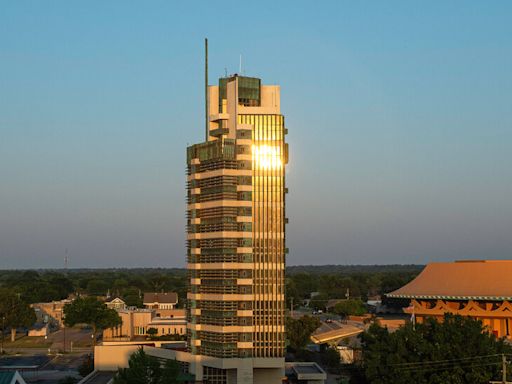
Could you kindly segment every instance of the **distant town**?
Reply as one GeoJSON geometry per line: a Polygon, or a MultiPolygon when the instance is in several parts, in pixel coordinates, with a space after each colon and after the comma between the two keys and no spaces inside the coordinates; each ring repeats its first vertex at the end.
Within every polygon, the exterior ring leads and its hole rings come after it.
{"type": "MultiPolygon", "coordinates": [[[[472,372],[485,367],[481,374],[497,377],[501,375],[501,358],[509,359],[509,303],[498,296],[511,292],[480,290],[473,283],[479,279],[492,289],[492,280],[502,274],[512,273],[511,262],[477,262],[435,263],[426,267],[418,265],[354,266],[291,266],[286,271],[287,354],[287,375],[291,383],[301,377],[301,362],[314,363],[317,374],[308,370],[316,382],[334,378],[341,383],[362,382],[365,374],[363,362],[375,364],[374,376],[409,375],[418,370],[426,374],[445,370],[450,373],[456,366],[472,372]],[[457,352],[461,357],[451,357],[448,349],[444,352],[447,359],[435,359],[425,366],[405,361],[411,356],[392,353],[392,337],[406,337],[408,332],[425,332],[423,342],[430,343],[429,337],[439,337],[423,328],[436,318],[444,320],[444,324],[464,333],[462,325],[481,334],[465,335],[480,343],[457,352]],[[377,329],[386,330],[389,340],[375,340],[377,329]],[[445,273],[458,278],[443,285],[435,282],[446,281],[445,273]],[[486,338],[495,341],[495,346],[484,347],[486,338]],[[386,352],[374,362],[376,350],[386,352]],[[391,358],[397,361],[389,366],[383,364],[391,358]]],[[[111,381],[118,370],[127,367],[130,354],[144,348],[145,359],[162,358],[162,351],[187,351],[186,289],[187,273],[184,269],[150,269],[0,271],[0,311],[3,333],[1,344],[0,375],[12,376],[14,383],[106,383],[111,381]]],[[[189,382],[193,379],[182,372],[179,382],[189,382]]],[[[454,343],[452,334],[442,343],[454,343]]]]}
{"type": "MultiPolygon", "coordinates": [[[[0,364],[1,372],[20,372],[27,382],[49,383],[54,382],[78,382],[92,373],[112,377],[117,367],[127,365],[127,355],[117,351],[144,346],[150,355],[150,348],[169,348],[185,351],[187,322],[185,310],[187,273],[184,269],[159,269],[66,270],[16,271],[0,271],[2,303],[11,302],[14,308],[30,307],[30,315],[16,325],[15,317],[4,316],[2,350],[5,355],[0,364]],[[95,311],[105,318],[73,319],[72,326],[67,320],[77,309],[85,316],[84,306],[94,308],[99,302],[104,308],[96,307],[95,311]],[[108,325],[108,309],[118,316],[108,325]]],[[[389,325],[403,324],[405,318],[399,307],[382,312],[382,296],[385,292],[399,288],[417,275],[423,266],[306,266],[288,267],[286,282],[287,299],[286,305],[292,332],[288,337],[290,349],[302,356],[318,362],[319,369],[338,371],[343,364],[351,365],[360,358],[361,350],[357,336],[367,327],[368,319],[376,319],[389,325]],[[305,318],[310,322],[307,327],[298,326],[305,318]],[[329,341],[335,348],[325,349],[329,341]],[[337,351],[334,360],[331,351],[337,351]]],[[[1,315],[5,309],[4,304],[0,309],[1,315]]]]}

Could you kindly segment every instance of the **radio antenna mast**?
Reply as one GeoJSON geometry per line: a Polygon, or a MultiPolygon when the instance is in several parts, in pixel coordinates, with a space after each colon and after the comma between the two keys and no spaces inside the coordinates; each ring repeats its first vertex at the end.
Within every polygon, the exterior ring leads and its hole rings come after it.
{"type": "Polygon", "coordinates": [[[208,101],[208,40],[209,39],[205,38],[205,140],[208,141],[209,135],[208,133],[209,129],[209,120],[208,101]]]}
{"type": "Polygon", "coordinates": [[[66,248],[65,251],[64,263],[65,275],[67,275],[68,271],[68,248],[66,248]]]}

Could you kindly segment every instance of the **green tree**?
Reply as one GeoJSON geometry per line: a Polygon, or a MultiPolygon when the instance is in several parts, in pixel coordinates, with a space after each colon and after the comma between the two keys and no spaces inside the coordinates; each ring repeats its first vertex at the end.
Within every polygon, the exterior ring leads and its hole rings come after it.
{"type": "Polygon", "coordinates": [[[405,275],[397,274],[392,274],[388,273],[382,278],[381,285],[381,294],[385,294],[393,291],[401,287],[414,278],[416,274],[405,275]]]}
{"type": "Polygon", "coordinates": [[[137,295],[125,295],[127,296],[123,296],[123,298],[127,306],[132,307],[137,307],[139,308],[143,306],[143,302],[141,298],[137,295]]]}
{"type": "Polygon", "coordinates": [[[162,371],[162,375],[161,384],[175,384],[179,383],[178,378],[181,372],[181,367],[179,363],[175,360],[166,360],[162,371]]]}
{"type": "Polygon", "coordinates": [[[127,288],[128,287],[128,283],[126,279],[122,278],[117,278],[119,279],[115,279],[113,283],[113,288],[117,290],[123,290],[127,288]]]}
{"type": "Polygon", "coordinates": [[[87,324],[91,326],[93,330],[93,339],[95,345],[96,335],[97,331],[115,327],[122,324],[121,318],[115,310],[107,308],[105,304],[99,301],[94,297],[79,297],[71,303],[64,306],[64,321],[65,325],[71,327],[77,324],[87,324]]]}
{"type": "Polygon", "coordinates": [[[368,274],[368,275],[365,280],[366,280],[367,288],[367,294],[370,296],[374,296],[379,294],[380,293],[380,289],[382,282],[382,276],[379,274],[368,274]]]}
{"type": "Polygon", "coordinates": [[[149,277],[149,282],[154,292],[158,292],[164,290],[168,288],[170,282],[170,278],[167,275],[159,273],[155,273],[150,276],[149,277]]]}
{"type": "Polygon", "coordinates": [[[286,300],[286,304],[289,309],[293,302],[294,307],[300,305],[303,298],[299,296],[299,293],[295,282],[293,279],[287,278],[285,281],[286,300]]]}
{"type": "Polygon", "coordinates": [[[163,368],[156,357],[147,355],[141,347],[138,351],[131,355],[128,364],[128,368],[120,368],[115,377],[113,383],[116,384],[175,384],[180,373],[180,364],[174,360],[167,360],[163,368]]]}
{"type": "Polygon", "coordinates": [[[151,337],[153,337],[157,335],[158,331],[156,328],[151,327],[147,329],[146,333],[151,337]]]}
{"type": "Polygon", "coordinates": [[[334,306],[334,312],[339,315],[343,316],[347,316],[351,315],[360,316],[367,313],[366,307],[362,301],[358,299],[350,299],[341,301],[334,306]]]}
{"type": "Polygon", "coordinates": [[[328,295],[325,293],[321,293],[314,296],[312,297],[309,304],[309,307],[314,310],[320,310],[324,311],[326,309],[326,305],[328,301],[328,295]]]}
{"type": "Polygon", "coordinates": [[[307,299],[312,292],[318,291],[318,279],[314,276],[308,273],[300,272],[302,273],[297,273],[288,277],[287,280],[290,280],[290,283],[293,282],[294,288],[299,299],[307,299]]]}
{"type": "Polygon", "coordinates": [[[54,300],[59,300],[67,298],[70,293],[74,292],[74,284],[69,278],[62,274],[58,273],[53,273],[48,276],[44,276],[44,278],[47,282],[47,284],[53,288],[57,292],[57,296],[51,299],[54,300]]]}
{"type": "Polygon", "coordinates": [[[47,272],[39,273],[35,271],[25,271],[21,273],[15,273],[9,277],[7,286],[11,287],[15,292],[20,294],[21,298],[28,303],[45,302],[66,298],[68,294],[74,291],[73,284],[71,280],[62,274],[54,272],[47,272]]]}
{"type": "Polygon", "coordinates": [[[26,302],[21,299],[19,295],[8,289],[0,289],[0,317],[5,319],[3,322],[6,326],[11,328],[11,341],[14,342],[16,338],[17,328],[22,327],[29,327],[35,323],[36,319],[35,311],[26,302]]]}
{"type": "Polygon", "coordinates": [[[123,298],[127,306],[143,307],[143,302],[141,297],[139,293],[140,292],[138,288],[134,287],[129,287],[124,291],[123,298]]]}
{"type": "Polygon", "coordinates": [[[425,323],[414,326],[409,324],[390,334],[387,329],[374,324],[361,336],[363,351],[364,373],[368,382],[374,384],[407,384],[411,383],[422,384],[442,384],[446,383],[469,384],[483,384],[498,376],[501,360],[500,353],[512,353],[512,347],[488,332],[479,321],[472,318],[446,314],[442,323],[430,318],[425,323]]]}
{"type": "Polygon", "coordinates": [[[88,281],[87,286],[86,288],[88,293],[92,295],[105,295],[107,292],[109,288],[108,284],[105,280],[99,279],[93,279],[88,281]]]}
{"type": "Polygon", "coordinates": [[[305,347],[309,340],[311,335],[320,325],[320,321],[316,318],[309,316],[304,316],[299,319],[294,319],[290,317],[286,317],[286,332],[290,347],[294,350],[297,351],[305,347]]]}
{"type": "Polygon", "coordinates": [[[78,371],[81,376],[84,377],[91,373],[94,369],[94,360],[91,355],[87,355],[87,356],[82,363],[78,368],[78,371]]]}
{"type": "Polygon", "coordinates": [[[339,368],[341,360],[341,357],[339,352],[335,349],[331,347],[328,347],[321,353],[321,357],[322,363],[328,367],[333,369],[335,368],[339,368]]]}

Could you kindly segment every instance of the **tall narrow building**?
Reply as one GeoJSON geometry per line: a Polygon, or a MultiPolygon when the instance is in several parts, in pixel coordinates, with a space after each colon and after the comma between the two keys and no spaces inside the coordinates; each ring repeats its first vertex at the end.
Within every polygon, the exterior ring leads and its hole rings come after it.
{"type": "Polygon", "coordinates": [[[187,231],[188,267],[190,282],[188,297],[188,332],[190,372],[196,374],[196,381],[214,383],[280,383],[284,373],[285,333],[285,302],[284,297],[285,247],[285,166],[288,156],[284,118],[280,110],[280,87],[275,85],[262,85],[258,78],[235,75],[219,79],[218,85],[207,87],[207,114],[205,142],[190,146],[187,150],[187,231]]]}

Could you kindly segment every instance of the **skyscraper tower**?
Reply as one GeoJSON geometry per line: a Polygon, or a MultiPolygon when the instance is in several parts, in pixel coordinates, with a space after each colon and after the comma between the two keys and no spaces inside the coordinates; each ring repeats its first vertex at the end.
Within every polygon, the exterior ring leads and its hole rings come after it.
{"type": "Polygon", "coordinates": [[[235,75],[219,79],[218,85],[207,87],[206,141],[187,148],[187,254],[190,283],[188,297],[188,338],[194,373],[209,383],[279,383],[283,375],[285,342],[285,302],[284,298],[285,242],[285,166],[288,156],[288,147],[285,141],[284,117],[280,111],[280,87],[275,85],[266,86],[257,78],[235,75]]]}

